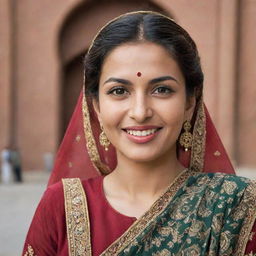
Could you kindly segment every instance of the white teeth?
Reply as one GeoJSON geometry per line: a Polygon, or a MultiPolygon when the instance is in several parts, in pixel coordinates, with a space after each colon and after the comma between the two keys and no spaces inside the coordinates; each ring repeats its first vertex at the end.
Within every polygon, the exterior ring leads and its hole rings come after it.
{"type": "Polygon", "coordinates": [[[140,131],[136,130],[138,131],[134,130],[126,130],[127,133],[135,136],[147,136],[156,132],[158,130],[156,129],[151,129],[147,130],[140,131]]]}

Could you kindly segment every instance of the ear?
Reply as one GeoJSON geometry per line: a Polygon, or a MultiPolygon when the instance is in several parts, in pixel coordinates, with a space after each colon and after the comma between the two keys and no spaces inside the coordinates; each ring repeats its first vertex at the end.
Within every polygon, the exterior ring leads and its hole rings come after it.
{"type": "Polygon", "coordinates": [[[92,103],[93,103],[93,107],[97,115],[99,121],[101,124],[101,119],[100,108],[98,99],[93,98],[92,103]]]}
{"type": "Polygon", "coordinates": [[[195,109],[196,103],[196,99],[194,95],[190,96],[187,96],[186,106],[185,115],[185,120],[183,121],[187,120],[191,120],[195,109]]]}

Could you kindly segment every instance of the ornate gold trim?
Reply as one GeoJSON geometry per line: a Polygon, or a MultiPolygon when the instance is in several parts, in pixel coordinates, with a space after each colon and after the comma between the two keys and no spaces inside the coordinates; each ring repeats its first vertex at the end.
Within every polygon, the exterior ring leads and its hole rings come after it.
{"type": "Polygon", "coordinates": [[[90,157],[93,162],[97,162],[101,160],[100,159],[96,144],[91,127],[89,110],[88,107],[86,98],[84,92],[83,93],[83,101],[82,105],[83,117],[84,131],[86,139],[86,144],[89,154],[90,157]]]}
{"type": "Polygon", "coordinates": [[[241,256],[245,255],[246,246],[250,239],[250,234],[255,221],[256,221],[256,181],[251,181],[251,182],[246,189],[244,193],[243,201],[240,203],[245,205],[245,207],[248,207],[247,214],[247,215],[244,220],[244,223],[241,229],[236,249],[236,256],[241,256]]]}
{"type": "Polygon", "coordinates": [[[66,219],[67,233],[69,253],[70,256],[92,256],[91,250],[90,231],[89,214],[88,213],[86,196],[82,185],[80,179],[76,178],[72,178],[70,179],[62,179],[63,187],[64,191],[65,205],[66,219]]]}
{"type": "Polygon", "coordinates": [[[84,90],[85,90],[85,87],[83,87],[83,100],[82,105],[83,117],[83,121],[84,133],[86,141],[86,145],[88,153],[93,165],[97,171],[100,175],[105,175],[109,173],[110,173],[110,168],[105,164],[101,161],[96,142],[92,131],[90,119],[90,112],[88,108],[88,105],[84,90]]]}
{"type": "Polygon", "coordinates": [[[196,171],[201,172],[203,171],[204,161],[205,148],[206,132],[206,120],[204,106],[202,96],[198,104],[198,109],[196,118],[193,131],[193,142],[191,151],[190,168],[190,169],[196,171]]]}
{"type": "Polygon", "coordinates": [[[25,256],[36,256],[33,249],[31,245],[28,244],[28,246],[27,250],[24,255],[25,256]]]}
{"type": "Polygon", "coordinates": [[[196,174],[197,173],[192,171],[185,169],[169,186],[167,189],[151,207],[143,216],[133,223],[133,225],[120,237],[105,250],[100,256],[111,256],[116,255],[122,251],[126,247],[148,226],[153,223],[156,217],[163,212],[173,198],[175,194],[183,185],[189,176],[196,174]]]}

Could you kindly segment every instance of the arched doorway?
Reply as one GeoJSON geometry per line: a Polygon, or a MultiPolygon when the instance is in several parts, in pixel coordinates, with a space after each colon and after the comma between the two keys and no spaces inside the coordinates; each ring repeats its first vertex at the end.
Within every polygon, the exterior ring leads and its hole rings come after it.
{"type": "Polygon", "coordinates": [[[157,11],[169,15],[165,10],[153,3],[147,0],[107,1],[102,0],[95,3],[94,1],[86,2],[71,11],[69,15],[66,19],[62,27],[59,38],[59,50],[62,67],[62,79],[60,107],[60,124],[59,139],[62,139],[75,106],[76,101],[82,88],[83,78],[83,57],[90,44],[91,41],[97,32],[106,22],[119,15],[130,11],[147,10],[157,11]]]}

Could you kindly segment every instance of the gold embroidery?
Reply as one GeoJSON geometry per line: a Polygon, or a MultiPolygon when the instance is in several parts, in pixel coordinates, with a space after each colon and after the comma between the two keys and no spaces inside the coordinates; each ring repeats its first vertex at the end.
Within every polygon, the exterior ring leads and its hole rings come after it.
{"type": "Polygon", "coordinates": [[[205,118],[205,114],[203,102],[203,99],[201,98],[198,104],[198,110],[196,119],[193,131],[193,143],[191,153],[190,169],[201,172],[203,169],[204,162],[205,144],[206,135],[205,128],[206,122],[205,118]]]}
{"type": "Polygon", "coordinates": [[[166,192],[161,196],[143,216],[139,219],[120,237],[103,252],[100,256],[111,256],[116,255],[120,252],[140,234],[146,227],[150,225],[159,214],[164,211],[165,207],[169,204],[176,192],[182,187],[184,183],[190,175],[196,174],[197,173],[186,169],[180,174],[168,188],[166,192]]]}
{"type": "Polygon", "coordinates": [[[69,249],[69,256],[91,256],[90,228],[89,220],[89,216],[87,206],[86,196],[80,180],[76,178],[70,179],[62,179],[65,201],[66,222],[67,230],[67,234],[69,249]]]}
{"type": "Polygon", "coordinates": [[[252,241],[254,236],[256,232],[251,232],[249,237],[249,241],[252,241]]]}
{"type": "Polygon", "coordinates": [[[219,213],[213,216],[212,224],[212,228],[215,233],[217,233],[221,232],[221,229],[223,225],[223,220],[222,222],[223,216],[225,214],[221,213],[219,213]]]}
{"type": "Polygon", "coordinates": [[[217,157],[221,155],[221,154],[218,150],[214,152],[214,156],[216,156],[217,157]]]}
{"type": "Polygon", "coordinates": [[[171,256],[172,255],[171,252],[166,249],[164,249],[160,251],[152,254],[152,256],[171,256]]]}
{"type": "Polygon", "coordinates": [[[94,138],[91,127],[90,119],[90,115],[88,107],[86,98],[84,92],[83,94],[83,102],[82,107],[83,115],[84,131],[86,139],[86,144],[90,158],[95,163],[100,161],[100,158],[94,138]]]}
{"type": "Polygon", "coordinates": [[[102,162],[97,148],[93,133],[91,127],[90,117],[90,113],[88,108],[88,104],[86,99],[84,89],[85,91],[85,86],[83,89],[83,101],[82,105],[83,119],[83,124],[87,150],[92,163],[97,171],[101,174],[106,174],[110,172],[110,171],[109,167],[102,162]]]}
{"type": "Polygon", "coordinates": [[[256,256],[256,254],[255,252],[254,254],[252,250],[249,254],[243,255],[246,256],[256,256]]]}
{"type": "Polygon", "coordinates": [[[193,222],[192,220],[192,224],[189,230],[189,234],[191,237],[196,236],[199,234],[199,230],[200,232],[204,224],[203,222],[198,220],[194,220],[193,222]]]}
{"type": "Polygon", "coordinates": [[[226,181],[228,180],[224,181],[223,186],[221,192],[222,193],[227,193],[228,195],[232,195],[237,187],[237,184],[236,183],[232,181],[226,181]]]}
{"type": "Polygon", "coordinates": [[[79,142],[81,138],[81,136],[79,135],[76,136],[76,141],[79,142]]]}
{"type": "Polygon", "coordinates": [[[24,255],[25,256],[36,256],[34,253],[34,251],[31,245],[28,244],[28,246],[27,250],[24,255]]]}
{"type": "Polygon", "coordinates": [[[246,189],[244,193],[244,197],[241,203],[240,211],[243,212],[246,207],[246,211],[247,215],[244,218],[244,223],[240,232],[240,234],[237,245],[237,250],[235,255],[238,256],[243,256],[245,253],[246,246],[249,240],[251,231],[253,226],[256,219],[256,181],[251,181],[251,182],[246,189]]]}
{"type": "Polygon", "coordinates": [[[199,245],[193,245],[189,247],[184,250],[182,248],[181,250],[178,254],[178,255],[191,256],[197,256],[201,255],[201,249],[197,246],[199,245]]]}
{"type": "Polygon", "coordinates": [[[220,242],[220,248],[222,252],[225,251],[223,252],[227,251],[230,247],[230,246],[232,235],[230,231],[225,231],[221,233],[220,242]]]}

